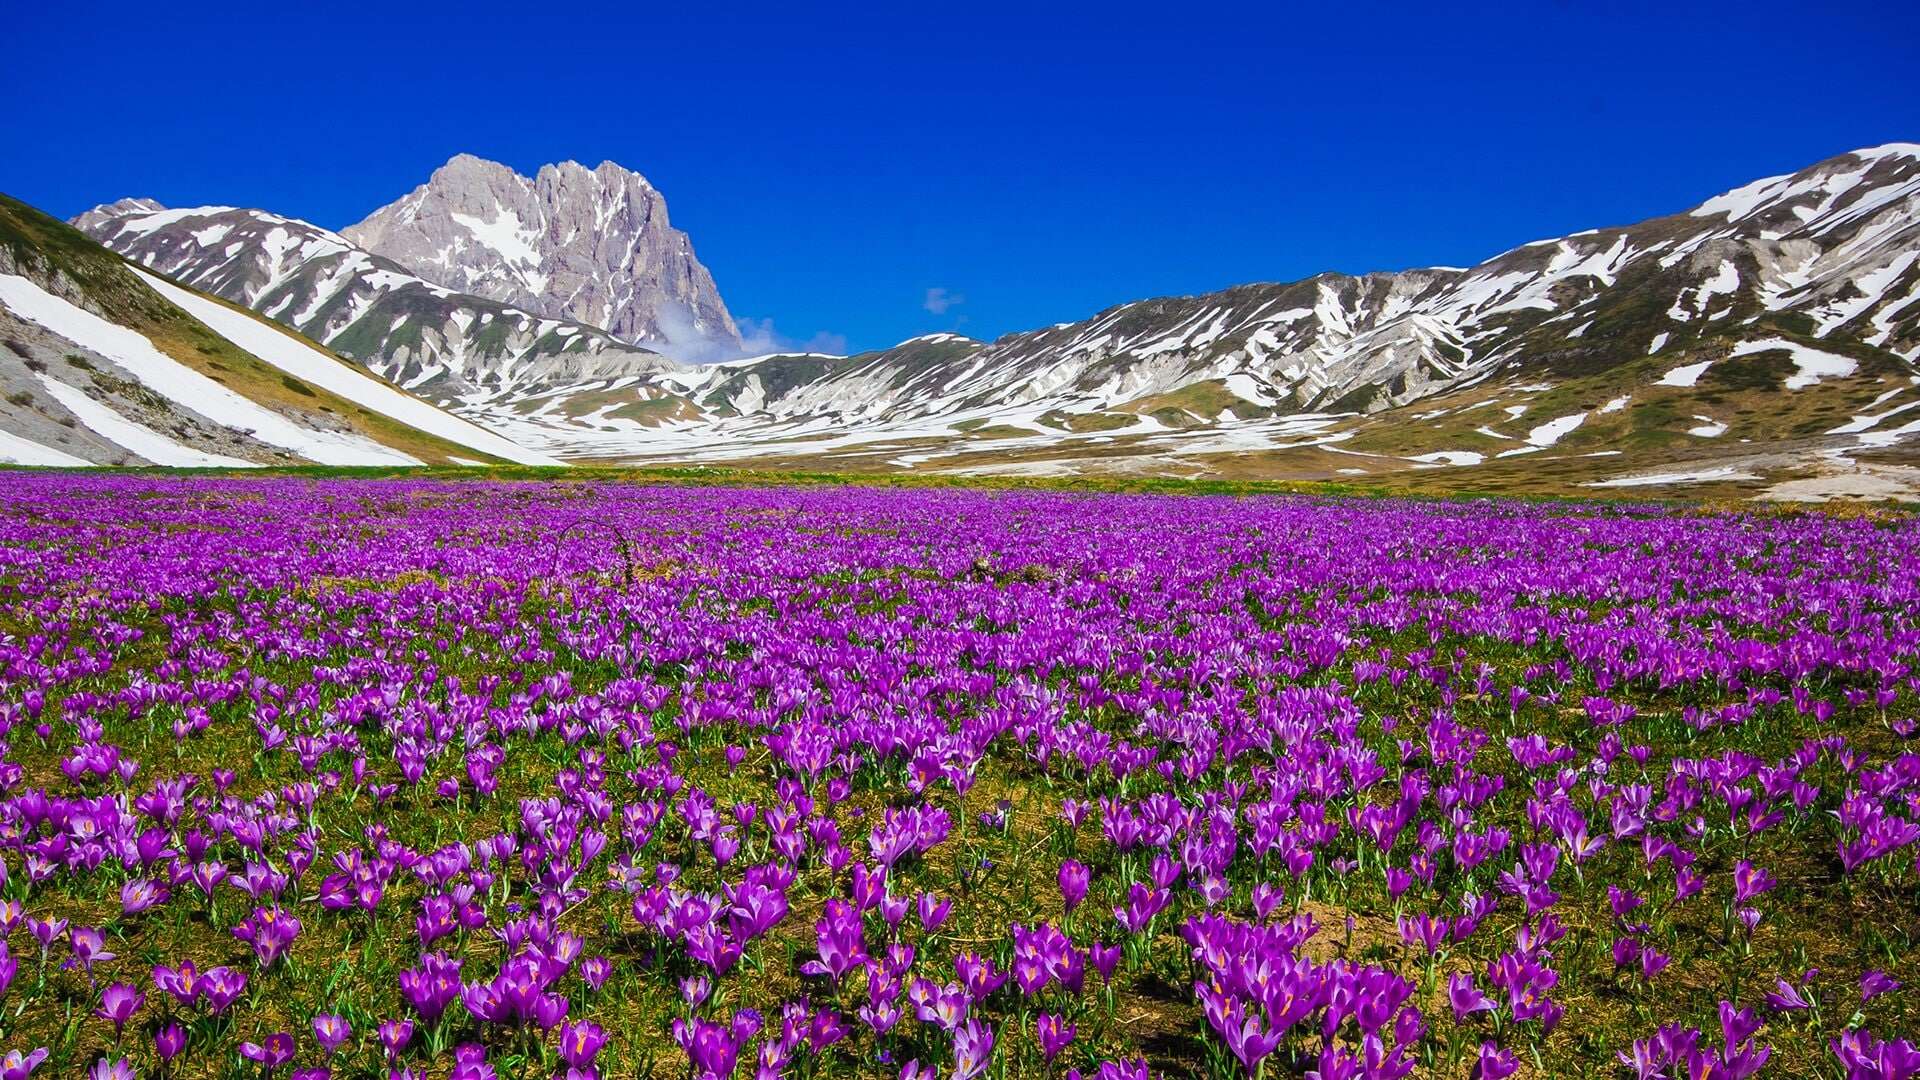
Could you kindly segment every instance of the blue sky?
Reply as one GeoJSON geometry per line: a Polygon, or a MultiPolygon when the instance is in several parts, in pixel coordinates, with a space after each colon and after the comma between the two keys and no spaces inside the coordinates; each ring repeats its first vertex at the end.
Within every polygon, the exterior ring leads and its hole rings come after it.
{"type": "Polygon", "coordinates": [[[907,5],[808,13],[802,5],[315,5],[312,12],[31,2],[10,14],[8,63],[0,68],[0,189],[64,217],[122,195],[262,207],[339,228],[411,189],[454,152],[468,151],[530,171],[549,160],[616,161],[644,173],[662,190],[735,314],[790,339],[872,348],[936,329],[989,337],[1085,316],[1122,301],[1316,273],[1472,263],[1520,242],[1680,210],[1724,189],[1868,144],[1920,140],[1920,5],[1522,5],[1442,12],[1427,4],[1065,6],[907,5]]]}

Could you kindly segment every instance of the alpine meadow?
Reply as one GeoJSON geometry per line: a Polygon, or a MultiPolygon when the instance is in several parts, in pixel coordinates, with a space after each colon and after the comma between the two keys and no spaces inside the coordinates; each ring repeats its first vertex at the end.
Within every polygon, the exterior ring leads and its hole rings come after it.
{"type": "Polygon", "coordinates": [[[794,8],[749,3],[723,11],[572,3],[536,12],[416,4],[177,9],[33,5],[13,18],[0,201],[0,1080],[1920,1080],[1920,79],[1920,12],[1901,5],[1367,7],[1136,12],[1084,5],[794,8]]]}

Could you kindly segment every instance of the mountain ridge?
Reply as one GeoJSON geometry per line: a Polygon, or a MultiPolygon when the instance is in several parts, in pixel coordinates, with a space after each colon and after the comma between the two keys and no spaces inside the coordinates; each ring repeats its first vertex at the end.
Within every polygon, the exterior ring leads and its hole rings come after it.
{"type": "MultiPolygon", "coordinates": [[[[1915,379],[1920,337],[1920,146],[1887,143],[1739,186],[1669,215],[1520,244],[1473,265],[1316,276],[1112,305],[1089,318],[982,341],[940,333],[844,358],[782,353],[715,364],[603,375],[589,371],[537,372],[486,393],[439,399],[524,443],[577,459],[642,461],[747,460],[898,469],[1021,467],[1183,469],[1223,453],[1318,460],[1372,445],[1376,461],[1342,462],[1333,471],[1459,467],[1588,443],[1623,420],[1600,408],[1618,399],[1658,399],[1655,410],[1628,409],[1633,453],[1680,458],[1704,445],[1793,444],[1812,454],[1851,453],[1869,439],[1907,440],[1904,425],[1840,430],[1911,392],[1886,381],[1915,379]],[[1571,395],[1577,387],[1594,400],[1567,401],[1566,430],[1510,432],[1493,423],[1452,430],[1424,404],[1486,392],[1527,413],[1526,395],[1571,395]],[[1777,395],[1742,407],[1781,419],[1700,419],[1720,407],[1711,389],[1662,383],[1668,368],[1642,375],[1651,359],[1714,371],[1715,382],[1740,368],[1777,395]],[[1831,368],[1846,356],[1856,373],[1799,383],[1795,358],[1831,368]],[[1807,403],[1831,398],[1826,428],[1807,403]],[[1393,433],[1442,428],[1423,443],[1393,433]]],[[[138,243],[114,245],[147,260],[138,243]]]]}

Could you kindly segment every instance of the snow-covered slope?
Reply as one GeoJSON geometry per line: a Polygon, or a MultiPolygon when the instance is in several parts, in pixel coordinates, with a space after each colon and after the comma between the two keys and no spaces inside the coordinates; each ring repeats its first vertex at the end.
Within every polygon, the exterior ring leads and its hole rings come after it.
{"type": "Polygon", "coordinates": [[[135,271],[162,296],[241,348],[301,381],[323,389],[415,429],[487,455],[525,464],[551,463],[546,458],[526,450],[503,437],[430,404],[322,350],[311,342],[242,310],[232,308],[145,271],[135,271]]]}
{"type": "Polygon", "coordinates": [[[262,211],[215,206],[169,210],[150,200],[128,199],[81,214],[73,224],[121,254],[176,281],[254,309],[423,396],[446,402],[511,398],[558,383],[639,376],[678,369],[679,365],[659,354],[624,344],[604,332],[576,322],[543,316],[485,297],[455,292],[404,271],[398,264],[360,249],[340,235],[311,224],[262,211]]]}
{"type": "Polygon", "coordinates": [[[0,195],[0,433],[0,462],[35,465],[138,464],[233,467],[257,464],[398,465],[471,460],[547,463],[553,460],[416,398],[267,321],[134,268],[71,228],[0,195]]]}

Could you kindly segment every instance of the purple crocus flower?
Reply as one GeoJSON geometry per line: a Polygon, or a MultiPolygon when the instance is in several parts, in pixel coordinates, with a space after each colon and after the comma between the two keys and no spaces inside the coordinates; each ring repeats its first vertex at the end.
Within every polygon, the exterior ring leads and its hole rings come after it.
{"type": "Polygon", "coordinates": [[[351,1026],[345,1018],[334,1014],[319,1014],[312,1018],[311,1025],[317,1040],[326,1056],[333,1056],[351,1037],[351,1026]]]}
{"type": "Polygon", "coordinates": [[[1677,867],[1674,874],[1675,884],[1675,902],[1685,900],[1703,891],[1705,887],[1705,879],[1690,867],[1677,867]]]}
{"type": "Polygon", "coordinates": [[[689,1008],[696,1008],[706,1000],[711,990],[711,980],[703,975],[690,975],[682,978],[679,985],[682,998],[689,1008]]]}
{"type": "Polygon", "coordinates": [[[170,994],[183,1007],[191,1009],[205,992],[204,980],[196,965],[187,959],[176,966],[156,965],[153,971],[153,980],[156,986],[170,994]]]}
{"type": "Polygon", "coordinates": [[[765,885],[749,880],[737,888],[723,888],[731,906],[728,911],[728,926],[734,940],[741,942],[751,941],[763,935],[785,917],[788,910],[788,901],[785,893],[765,885]]]}
{"type": "Polygon", "coordinates": [[[156,1054],[164,1062],[170,1062],[181,1053],[187,1042],[187,1031],[179,1022],[170,1020],[155,1031],[154,1038],[156,1054]]]}
{"type": "Polygon", "coordinates": [[[296,1050],[295,1041],[290,1033],[278,1032],[267,1036],[259,1043],[248,1041],[242,1043],[238,1049],[241,1056],[258,1063],[269,1072],[276,1071],[291,1061],[296,1050]]]}
{"type": "Polygon", "coordinates": [[[1849,1080],[1909,1080],[1920,1075],[1920,1048],[1904,1038],[1878,1039],[1870,1031],[1856,1028],[1844,1032],[1829,1044],[1831,1051],[1847,1071],[1849,1080]]]}
{"type": "Polygon", "coordinates": [[[1751,1008],[1739,1009],[1731,1002],[1723,1000],[1718,1003],[1718,1015],[1725,1044],[1729,1049],[1747,1042],[1765,1023],[1751,1008]]]}
{"type": "Polygon", "coordinates": [[[481,1045],[468,1043],[455,1047],[455,1064],[448,1080],[497,1080],[496,1072],[488,1061],[485,1048],[481,1045]]]}
{"type": "Polygon", "coordinates": [[[1060,864],[1058,872],[1058,885],[1063,898],[1065,910],[1070,913],[1077,908],[1087,895],[1090,875],[1087,867],[1076,860],[1067,859],[1060,864]]]}
{"type": "Polygon", "coordinates": [[[1518,1070],[1518,1062],[1514,1052],[1501,1048],[1496,1042],[1483,1042],[1479,1048],[1477,1056],[1468,1073],[1469,1080],[1505,1080],[1518,1070]]]}
{"type": "Polygon", "coordinates": [[[579,965],[579,975],[589,990],[598,991],[611,973],[611,961],[605,956],[598,955],[584,958],[579,965]]]}
{"type": "Polygon", "coordinates": [[[1131,935],[1138,935],[1144,932],[1153,918],[1166,908],[1172,896],[1163,888],[1150,888],[1139,882],[1134,882],[1129,887],[1126,903],[1113,909],[1115,918],[1131,935]]]}
{"type": "Polygon", "coordinates": [[[954,1064],[949,1080],[972,1080],[983,1073],[991,1062],[994,1046],[994,1030],[977,1019],[968,1019],[953,1035],[954,1064]]]}
{"type": "Polygon", "coordinates": [[[1195,982],[1194,990],[1202,1005],[1203,1014],[1212,1028],[1226,1044],[1227,1048],[1250,1074],[1258,1074],[1262,1061],[1277,1048],[1285,1033],[1284,1029],[1271,1026],[1266,1022],[1264,1011],[1250,1007],[1241,998],[1203,982],[1195,982]]]}
{"type": "Polygon", "coordinates": [[[920,894],[917,906],[919,920],[923,929],[930,933],[937,932],[949,918],[952,905],[950,900],[941,898],[930,892],[920,894]]]}
{"type": "Polygon", "coordinates": [[[1868,1003],[1880,995],[1901,989],[1903,985],[1883,971],[1877,969],[1867,971],[1860,980],[1861,1004],[1868,1003]]]}
{"type": "Polygon", "coordinates": [[[411,1043],[414,1033],[414,1025],[412,1021],[404,1018],[387,1019],[380,1024],[377,1032],[379,1040],[389,1061],[396,1061],[401,1053],[411,1043]]]}
{"type": "Polygon", "coordinates": [[[277,906],[256,908],[245,921],[232,929],[234,937],[252,946],[261,969],[270,968],[300,934],[302,929],[302,922],[277,906]]]}
{"type": "Polygon", "coordinates": [[[50,949],[52,945],[68,927],[69,923],[67,919],[54,917],[27,917],[26,924],[30,934],[39,945],[43,958],[50,949]]]}
{"type": "Polygon", "coordinates": [[[970,951],[959,954],[955,961],[955,972],[971,1001],[977,1003],[984,1000],[1008,981],[1011,973],[999,970],[992,960],[970,951]]]}
{"type": "Polygon", "coordinates": [[[215,1015],[221,1014],[244,993],[248,978],[246,974],[226,967],[216,967],[207,971],[202,978],[208,1011],[215,1015]]]}
{"type": "Polygon", "coordinates": [[[1776,988],[1764,994],[1764,999],[1771,1008],[1781,1011],[1809,1010],[1813,1005],[1802,995],[1799,989],[1785,979],[1781,978],[1776,980],[1776,988]]]}
{"type": "Polygon", "coordinates": [[[725,1026],[697,1017],[691,1021],[676,1019],[672,1025],[672,1036],[687,1055],[699,1080],[727,1080],[733,1075],[742,1046],[761,1028],[760,1016],[751,1010],[741,1010],[731,1024],[725,1026]]]}
{"type": "Polygon", "coordinates": [[[1103,983],[1110,983],[1124,952],[1119,945],[1107,945],[1096,942],[1088,947],[1087,952],[1089,960],[1101,976],[1103,983]]]}
{"type": "Polygon", "coordinates": [[[95,1015],[114,1024],[117,1039],[123,1033],[126,1023],[144,1004],[146,995],[132,985],[124,983],[111,983],[101,992],[101,1004],[95,1011],[95,1015]]]}
{"type": "Polygon", "coordinates": [[[559,1057],[570,1066],[579,1069],[589,1068],[608,1039],[604,1031],[598,1024],[589,1021],[576,1024],[571,1022],[563,1023],[559,1031],[559,1057]]]}
{"type": "Polygon", "coordinates": [[[1043,1013],[1036,1019],[1036,1037],[1046,1062],[1050,1064],[1075,1039],[1077,1032],[1076,1025],[1066,1022],[1061,1015],[1053,1013],[1043,1013]]]}
{"type": "Polygon", "coordinates": [[[122,911],[124,915],[138,914],[166,903],[169,897],[169,892],[165,886],[147,879],[134,879],[125,883],[121,889],[122,911]]]}
{"type": "Polygon", "coordinates": [[[17,1050],[10,1051],[0,1058],[0,1080],[26,1080],[49,1057],[49,1049],[42,1047],[27,1053],[17,1050]]]}
{"type": "Polygon", "coordinates": [[[93,1064],[86,1073],[86,1080],[136,1080],[137,1073],[131,1062],[124,1058],[113,1060],[103,1056],[93,1064]]]}
{"type": "Polygon", "coordinates": [[[1452,925],[1448,919],[1422,912],[1411,915],[1403,915],[1397,921],[1397,930],[1402,941],[1409,946],[1419,945],[1427,956],[1432,956],[1446,944],[1452,925]]]}
{"type": "Polygon", "coordinates": [[[1737,865],[1735,871],[1734,903],[1741,904],[1772,890],[1778,882],[1771,872],[1757,867],[1749,860],[1741,860],[1737,865]]]}
{"type": "Polygon", "coordinates": [[[398,977],[401,994],[424,1021],[430,1024],[438,1022],[449,1004],[460,995],[462,987],[460,977],[462,962],[439,953],[431,953],[421,956],[419,966],[401,971],[398,977]]]}
{"type": "Polygon", "coordinates": [[[1457,1021],[1464,1022],[1468,1016],[1476,1012],[1493,1010],[1497,1007],[1496,1003],[1475,985],[1472,976],[1464,972],[1456,972],[1450,977],[1448,987],[1449,1003],[1457,1021]]]}
{"type": "Polygon", "coordinates": [[[828,901],[823,915],[815,926],[819,958],[803,965],[801,969],[804,974],[829,976],[836,983],[867,958],[859,912],[848,902],[835,898],[828,901]]]}
{"type": "Polygon", "coordinates": [[[1252,900],[1254,911],[1257,917],[1263,920],[1269,919],[1285,897],[1285,889],[1275,883],[1263,881],[1256,884],[1252,890],[1252,900]]]}

